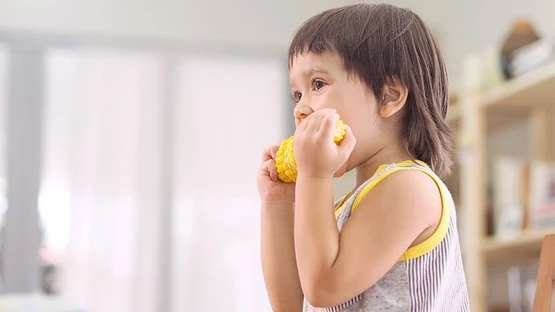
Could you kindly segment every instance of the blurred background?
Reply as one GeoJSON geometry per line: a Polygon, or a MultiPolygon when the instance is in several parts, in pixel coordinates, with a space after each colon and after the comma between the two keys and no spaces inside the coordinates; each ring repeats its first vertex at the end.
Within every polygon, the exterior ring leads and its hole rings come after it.
{"type": "MultiPolygon", "coordinates": [[[[259,252],[259,202],[255,178],[263,148],[293,134],[294,127],[287,69],[287,46],[296,28],[306,19],[323,10],[356,2],[335,0],[275,1],[69,0],[0,0],[0,311],[112,312],[191,311],[270,311],[262,276],[259,252]]],[[[449,67],[451,96],[450,121],[457,129],[454,174],[446,180],[458,204],[459,228],[473,311],[531,312],[542,238],[555,228],[554,110],[555,98],[555,0],[449,0],[385,1],[415,10],[430,25],[442,44],[449,67]]],[[[352,173],[337,180],[335,194],[340,197],[354,185],[352,173]]]]}

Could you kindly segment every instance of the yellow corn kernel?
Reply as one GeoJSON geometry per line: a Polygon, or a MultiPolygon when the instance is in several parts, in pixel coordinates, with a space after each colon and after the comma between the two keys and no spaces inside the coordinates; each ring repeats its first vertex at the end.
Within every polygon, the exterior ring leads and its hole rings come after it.
{"type": "MultiPolygon", "coordinates": [[[[293,145],[293,136],[282,142],[277,152],[275,160],[277,169],[278,175],[279,180],[285,183],[295,183],[297,176],[297,169],[296,162],[294,158],[293,145]]],[[[342,120],[337,120],[335,127],[335,134],[333,140],[336,144],[340,143],[343,139],[346,131],[346,126],[342,120]]]]}
{"type": "Polygon", "coordinates": [[[288,183],[293,183],[296,181],[297,171],[296,163],[294,158],[293,147],[293,136],[282,142],[277,152],[275,160],[278,174],[278,178],[283,182],[288,183]]]}

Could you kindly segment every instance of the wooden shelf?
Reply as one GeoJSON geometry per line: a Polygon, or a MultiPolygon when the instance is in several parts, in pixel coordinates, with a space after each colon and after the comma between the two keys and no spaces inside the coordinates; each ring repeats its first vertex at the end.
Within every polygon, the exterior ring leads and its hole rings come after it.
{"type": "Polygon", "coordinates": [[[480,96],[478,101],[481,106],[489,111],[510,110],[528,110],[538,105],[555,104],[555,61],[541,68],[508,81],[498,86],[494,87],[480,96]]]}
{"type": "Polygon", "coordinates": [[[555,229],[541,231],[537,230],[529,230],[522,232],[519,236],[503,238],[491,237],[483,239],[481,248],[487,261],[515,261],[532,258],[539,258],[542,241],[545,235],[555,233],[555,229]]]}
{"type": "MultiPolygon", "coordinates": [[[[555,118],[555,61],[532,72],[505,82],[486,91],[476,94],[470,94],[457,104],[466,106],[451,106],[447,120],[457,122],[457,146],[462,156],[458,161],[461,173],[457,184],[459,189],[459,205],[465,208],[460,210],[464,218],[461,224],[464,241],[462,245],[471,304],[475,312],[485,312],[490,310],[488,306],[488,278],[495,273],[493,268],[500,265],[505,267],[538,260],[544,235],[555,232],[555,228],[544,231],[527,230],[511,238],[483,237],[481,233],[485,233],[489,218],[486,209],[489,203],[488,185],[490,170],[488,160],[489,145],[487,140],[492,131],[525,119],[530,125],[529,151],[532,158],[553,160],[555,152],[555,129],[552,125],[555,118]]],[[[514,144],[522,144],[526,142],[514,142],[514,144]]]]}

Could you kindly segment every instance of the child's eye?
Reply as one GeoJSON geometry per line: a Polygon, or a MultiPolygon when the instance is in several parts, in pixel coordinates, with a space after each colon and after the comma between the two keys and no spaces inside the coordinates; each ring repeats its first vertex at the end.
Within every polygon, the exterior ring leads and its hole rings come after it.
{"type": "Polygon", "coordinates": [[[313,90],[317,91],[324,87],[326,84],[326,83],[320,80],[314,80],[313,83],[313,90]]]}
{"type": "Polygon", "coordinates": [[[294,92],[293,95],[293,97],[295,101],[295,103],[299,102],[302,96],[302,93],[298,92],[294,92]]]}

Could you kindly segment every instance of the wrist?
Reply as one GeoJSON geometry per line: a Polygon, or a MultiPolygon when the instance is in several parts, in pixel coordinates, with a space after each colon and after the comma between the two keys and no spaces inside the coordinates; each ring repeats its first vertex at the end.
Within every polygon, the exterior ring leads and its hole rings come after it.
{"type": "Polygon", "coordinates": [[[276,222],[283,222],[281,220],[286,220],[286,222],[292,221],[294,217],[295,206],[293,202],[283,200],[285,201],[268,201],[262,202],[261,207],[261,214],[263,218],[268,218],[268,220],[274,220],[276,222]]]}
{"type": "Polygon", "coordinates": [[[294,202],[289,200],[283,200],[279,199],[281,200],[262,200],[261,204],[263,208],[277,209],[281,209],[294,206],[294,202]]]}
{"type": "Polygon", "coordinates": [[[300,181],[323,182],[326,182],[333,181],[334,177],[334,174],[312,174],[298,173],[297,178],[297,184],[300,181]]]}
{"type": "Polygon", "coordinates": [[[320,198],[323,196],[327,196],[327,194],[333,194],[333,176],[324,176],[322,175],[318,176],[302,175],[298,175],[296,183],[296,205],[302,205],[307,203],[307,199],[310,203],[315,199],[320,198]]]}

